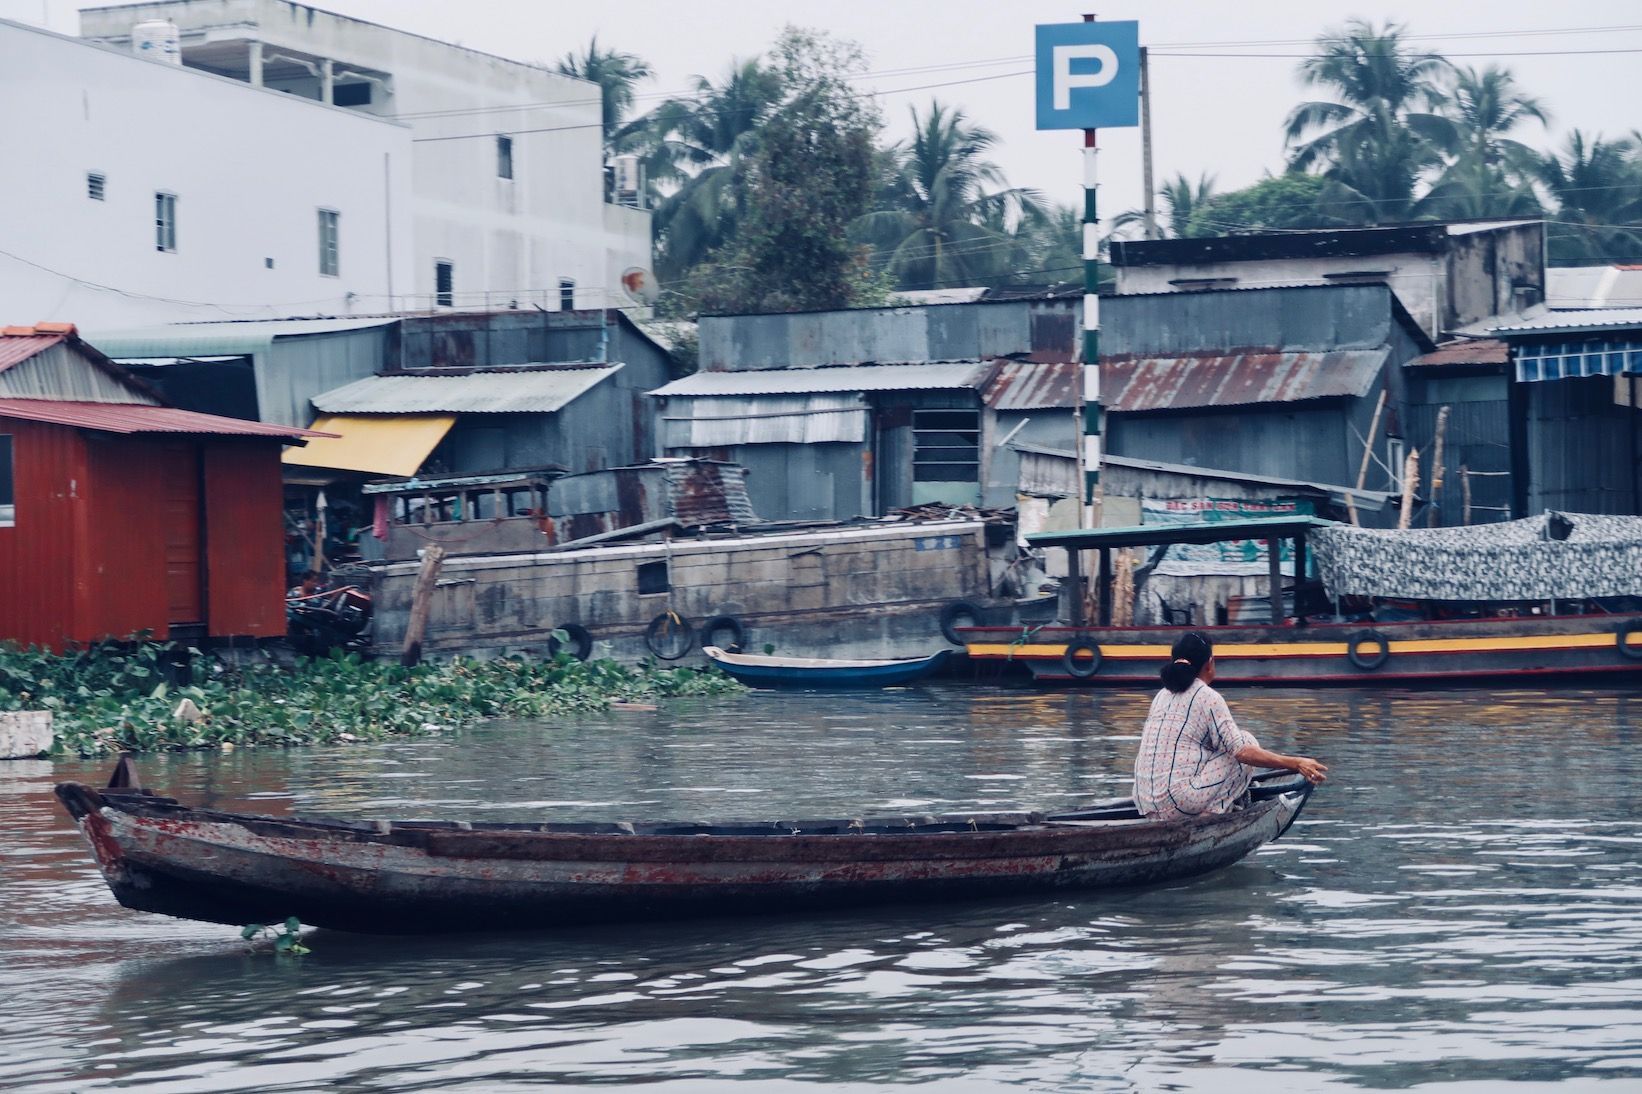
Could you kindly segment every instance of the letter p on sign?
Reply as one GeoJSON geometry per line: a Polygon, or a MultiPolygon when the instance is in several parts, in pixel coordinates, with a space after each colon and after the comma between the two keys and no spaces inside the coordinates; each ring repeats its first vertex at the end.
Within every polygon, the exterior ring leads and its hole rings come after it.
{"type": "Polygon", "coordinates": [[[1042,25],[1036,26],[1037,129],[1086,129],[1136,126],[1139,121],[1139,63],[1138,22],[1116,21],[1042,25]]]}

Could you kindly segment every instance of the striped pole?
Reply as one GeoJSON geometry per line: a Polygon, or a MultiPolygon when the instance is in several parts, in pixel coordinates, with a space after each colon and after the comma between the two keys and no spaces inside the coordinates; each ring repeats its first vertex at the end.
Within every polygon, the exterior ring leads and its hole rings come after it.
{"type": "Polygon", "coordinates": [[[1088,510],[1088,526],[1095,527],[1101,459],[1101,438],[1103,411],[1100,392],[1098,267],[1096,202],[1098,188],[1096,130],[1085,130],[1084,177],[1083,264],[1084,270],[1082,380],[1082,458],[1084,485],[1084,503],[1088,510]]]}

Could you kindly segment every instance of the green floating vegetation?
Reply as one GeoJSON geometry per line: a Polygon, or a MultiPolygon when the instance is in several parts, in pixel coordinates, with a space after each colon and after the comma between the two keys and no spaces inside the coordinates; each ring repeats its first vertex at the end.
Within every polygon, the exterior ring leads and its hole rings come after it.
{"type": "Polygon", "coordinates": [[[603,710],[613,702],[641,702],[675,696],[740,692],[743,687],[714,669],[666,668],[647,662],[631,668],[610,660],[577,661],[564,651],[548,659],[456,659],[406,667],[349,653],[299,661],[291,668],[267,662],[235,666],[167,642],[105,643],[77,653],[59,654],[0,644],[0,710],[41,709],[53,711],[57,753],[83,756],[228,747],[339,743],[446,732],[489,718],[538,718],[567,712],[603,710]],[[165,682],[192,655],[192,681],[180,687],[165,682]]]}

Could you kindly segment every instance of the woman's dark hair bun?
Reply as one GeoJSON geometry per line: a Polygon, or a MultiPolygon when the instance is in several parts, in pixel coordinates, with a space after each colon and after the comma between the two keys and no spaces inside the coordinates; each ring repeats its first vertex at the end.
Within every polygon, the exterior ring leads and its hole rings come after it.
{"type": "Polygon", "coordinates": [[[1190,631],[1183,635],[1172,645],[1170,662],[1163,667],[1160,674],[1164,687],[1175,693],[1183,692],[1190,686],[1213,655],[1213,645],[1208,637],[1197,631],[1190,631]]]}

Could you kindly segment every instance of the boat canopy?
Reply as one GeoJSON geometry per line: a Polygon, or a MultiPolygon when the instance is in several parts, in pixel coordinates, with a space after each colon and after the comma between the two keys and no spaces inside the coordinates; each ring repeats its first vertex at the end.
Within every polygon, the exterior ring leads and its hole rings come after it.
{"type": "Polygon", "coordinates": [[[1403,530],[1380,530],[1337,525],[1316,531],[1310,538],[1318,568],[1329,594],[1451,601],[1533,601],[1642,595],[1642,517],[1549,512],[1526,519],[1478,526],[1403,530]]]}

